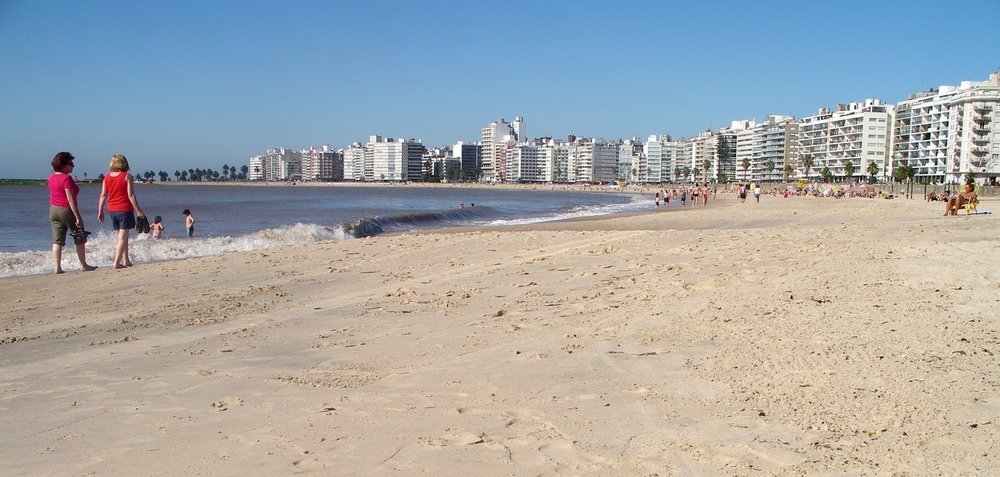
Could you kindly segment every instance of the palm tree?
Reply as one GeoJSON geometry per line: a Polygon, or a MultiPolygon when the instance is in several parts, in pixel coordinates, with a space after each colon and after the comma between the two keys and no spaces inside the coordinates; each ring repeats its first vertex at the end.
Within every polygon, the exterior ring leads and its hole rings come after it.
{"type": "Polygon", "coordinates": [[[786,163],[784,166],[783,170],[784,176],[784,182],[788,183],[788,178],[790,174],[794,171],[794,167],[790,164],[786,163]]]}
{"type": "Polygon", "coordinates": [[[228,164],[224,164],[223,167],[223,178],[224,178],[228,177],[229,173],[230,167],[228,164]]]}
{"type": "Polygon", "coordinates": [[[768,175],[769,177],[775,168],[775,162],[772,160],[770,160],[765,163],[765,170],[767,171],[768,175]]]}
{"type": "Polygon", "coordinates": [[[705,183],[708,183],[709,178],[709,174],[711,166],[711,162],[707,159],[706,158],[703,162],[704,170],[705,173],[704,180],[705,183]]]}
{"type": "Polygon", "coordinates": [[[807,155],[802,158],[802,163],[805,171],[805,175],[808,180],[810,170],[814,163],[814,157],[811,155],[807,155]]]}
{"type": "Polygon", "coordinates": [[[174,174],[176,182],[180,180],[180,175],[181,175],[180,171],[175,170],[174,174]]]}
{"type": "Polygon", "coordinates": [[[908,165],[900,165],[895,169],[894,174],[895,178],[901,182],[905,181],[906,185],[906,194],[908,198],[912,198],[912,181],[915,174],[915,167],[908,165]]]}
{"type": "Polygon", "coordinates": [[[749,159],[747,158],[743,158],[742,162],[741,160],[741,165],[744,171],[744,180],[748,179],[747,172],[751,164],[749,159]]]}
{"type": "Polygon", "coordinates": [[[870,178],[870,182],[873,183],[876,181],[876,176],[879,170],[878,166],[875,161],[870,161],[867,168],[867,171],[870,178]]]}
{"type": "Polygon", "coordinates": [[[820,174],[825,182],[831,182],[833,175],[833,174],[829,167],[824,167],[821,172],[820,174]]]}
{"type": "Polygon", "coordinates": [[[692,178],[695,182],[696,181],[698,176],[701,174],[701,170],[700,168],[696,166],[691,172],[693,173],[692,178]]]}
{"type": "Polygon", "coordinates": [[[855,167],[852,161],[849,160],[844,166],[844,168],[846,176],[846,180],[849,182],[851,179],[855,171],[855,167]]]}

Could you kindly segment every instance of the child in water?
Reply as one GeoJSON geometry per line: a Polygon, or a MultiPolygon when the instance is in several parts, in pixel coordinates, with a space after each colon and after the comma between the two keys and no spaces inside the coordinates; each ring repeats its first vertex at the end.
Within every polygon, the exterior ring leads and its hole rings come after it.
{"type": "Polygon", "coordinates": [[[157,215],[154,219],[153,224],[151,224],[150,229],[152,236],[152,238],[157,239],[161,238],[161,234],[164,228],[162,224],[162,217],[157,215]]]}
{"type": "Polygon", "coordinates": [[[186,217],[185,221],[185,225],[187,233],[187,237],[190,238],[194,236],[194,229],[195,219],[191,213],[189,209],[184,209],[182,213],[186,217]]]}

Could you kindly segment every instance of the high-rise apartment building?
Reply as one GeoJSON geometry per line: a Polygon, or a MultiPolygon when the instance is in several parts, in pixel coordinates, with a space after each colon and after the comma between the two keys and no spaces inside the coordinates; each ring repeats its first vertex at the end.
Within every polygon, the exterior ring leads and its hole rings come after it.
{"type": "Polygon", "coordinates": [[[356,141],[340,152],[343,158],[344,178],[345,181],[351,181],[360,182],[365,180],[364,170],[365,158],[365,149],[363,145],[356,141]]]}
{"type": "Polygon", "coordinates": [[[1000,105],[1000,72],[996,72],[986,81],[964,81],[958,86],[942,86],[936,90],[911,94],[908,99],[897,104],[892,131],[893,140],[891,169],[905,164],[914,168],[917,182],[961,182],[965,174],[969,173],[985,182],[995,183],[1000,172],[1000,140],[995,133],[1000,105]]]}
{"type": "Polygon", "coordinates": [[[718,173],[718,162],[717,158],[718,146],[718,138],[712,131],[705,131],[695,138],[691,139],[692,149],[691,155],[692,159],[692,175],[695,182],[712,182],[717,181],[718,173]]]}
{"type": "Polygon", "coordinates": [[[638,138],[634,138],[618,142],[618,174],[617,179],[621,181],[634,182],[639,182],[638,171],[640,167],[646,167],[645,162],[645,144],[638,138]]]}
{"type": "Polygon", "coordinates": [[[650,135],[644,145],[643,157],[637,170],[638,176],[637,181],[642,183],[657,184],[672,181],[680,178],[675,176],[678,158],[678,143],[673,141],[669,135],[650,135]]]}
{"type": "Polygon", "coordinates": [[[551,183],[553,179],[552,168],[552,155],[547,152],[551,149],[544,145],[522,143],[509,148],[506,166],[506,178],[507,182],[530,183],[551,183]]]}
{"type": "MultiPolygon", "coordinates": [[[[738,171],[741,170],[740,163],[740,158],[738,153],[739,137],[740,133],[748,131],[755,127],[756,123],[751,120],[739,120],[737,121],[732,121],[730,126],[719,130],[716,134],[717,136],[717,158],[718,162],[717,171],[717,176],[721,182],[740,180],[738,171]]],[[[748,154],[752,152],[752,148],[747,148],[748,154]]]]}
{"type": "Polygon", "coordinates": [[[309,181],[340,181],[344,179],[343,160],[343,156],[338,151],[334,150],[327,144],[319,148],[311,147],[308,149],[303,149],[299,151],[302,164],[302,180],[309,181]]]}
{"type": "Polygon", "coordinates": [[[421,159],[423,152],[423,145],[415,139],[403,139],[383,138],[379,136],[370,136],[364,152],[364,176],[366,181],[392,181],[396,182],[420,179],[422,170],[421,159]]]}
{"type": "Polygon", "coordinates": [[[828,169],[836,179],[851,181],[867,175],[872,163],[877,171],[876,177],[883,178],[888,170],[891,135],[888,130],[892,122],[892,107],[877,99],[867,99],[864,103],[856,102],[839,105],[835,112],[822,107],[816,115],[804,118],[799,123],[799,154],[802,159],[811,158],[810,177],[821,176],[824,169],[828,169]]]}
{"type": "Polygon", "coordinates": [[[459,141],[453,146],[453,156],[461,163],[461,176],[463,181],[474,181],[478,180],[482,169],[482,146],[478,144],[469,144],[459,141]]]}
{"type": "MultiPolygon", "coordinates": [[[[753,128],[753,141],[750,174],[750,180],[759,181],[777,181],[782,179],[785,164],[791,164],[794,168],[798,161],[799,153],[798,133],[799,127],[798,123],[792,116],[776,115],[771,115],[762,123],[753,128]]],[[[810,169],[810,174],[816,172],[810,169]]]]}
{"type": "Polygon", "coordinates": [[[268,149],[264,155],[252,156],[249,160],[248,180],[274,181],[285,181],[302,180],[302,162],[300,153],[286,148],[281,147],[268,149]]]}
{"type": "Polygon", "coordinates": [[[481,180],[489,182],[503,181],[506,168],[506,160],[507,150],[519,141],[525,141],[524,120],[520,117],[516,117],[513,125],[506,122],[503,118],[482,128],[481,133],[482,159],[482,176],[481,180]]]}
{"type": "Polygon", "coordinates": [[[569,182],[587,183],[594,182],[606,183],[615,181],[617,175],[618,147],[603,140],[587,138],[585,139],[578,139],[569,146],[569,182]]]}

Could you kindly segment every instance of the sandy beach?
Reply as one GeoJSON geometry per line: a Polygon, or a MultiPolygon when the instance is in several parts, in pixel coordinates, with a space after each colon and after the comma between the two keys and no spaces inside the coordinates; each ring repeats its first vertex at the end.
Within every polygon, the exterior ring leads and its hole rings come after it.
{"type": "MultiPolygon", "coordinates": [[[[0,279],[0,414],[0,470],[5,475],[623,475],[996,475],[1000,462],[1000,227],[997,215],[941,217],[943,205],[915,200],[842,199],[765,197],[760,204],[740,204],[733,194],[720,194],[708,207],[500,229],[460,230],[359,239],[80,273],[0,279]]],[[[978,208],[1000,214],[1000,200],[986,199],[978,208]]]]}

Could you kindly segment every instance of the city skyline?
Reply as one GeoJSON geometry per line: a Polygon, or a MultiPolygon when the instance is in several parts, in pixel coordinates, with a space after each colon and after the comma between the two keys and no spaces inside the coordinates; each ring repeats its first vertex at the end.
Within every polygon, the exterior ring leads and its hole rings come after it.
{"type": "Polygon", "coordinates": [[[820,6],[776,1],[766,8],[744,9],[740,3],[695,4],[646,2],[577,4],[568,2],[508,3],[500,7],[448,2],[295,3],[291,12],[285,4],[218,2],[200,4],[97,2],[0,2],[0,62],[16,66],[0,78],[4,115],[0,116],[0,178],[45,177],[52,154],[69,149],[92,177],[104,171],[111,154],[123,152],[138,170],[169,170],[244,164],[249,156],[271,147],[345,146],[374,134],[420,139],[426,147],[476,141],[484,124],[516,114],[527,117],[529,137],[574,135],[612,139],[664,134],[689,137],[707,129],[717,130],[738,119],[763,119],[770,114],[813,116],[818,108],[876,97],[893,105],[914,92],[985,77],[999,68],[982,54],[996,49],[1000,41],[989,36],[966,48],[936,38],[942,31],[976,24],[974,18],[998,18],[1000,4],[983,1],[943,11],[931,2],[880,2],[875,5],[852,1],[820,6]]]}

